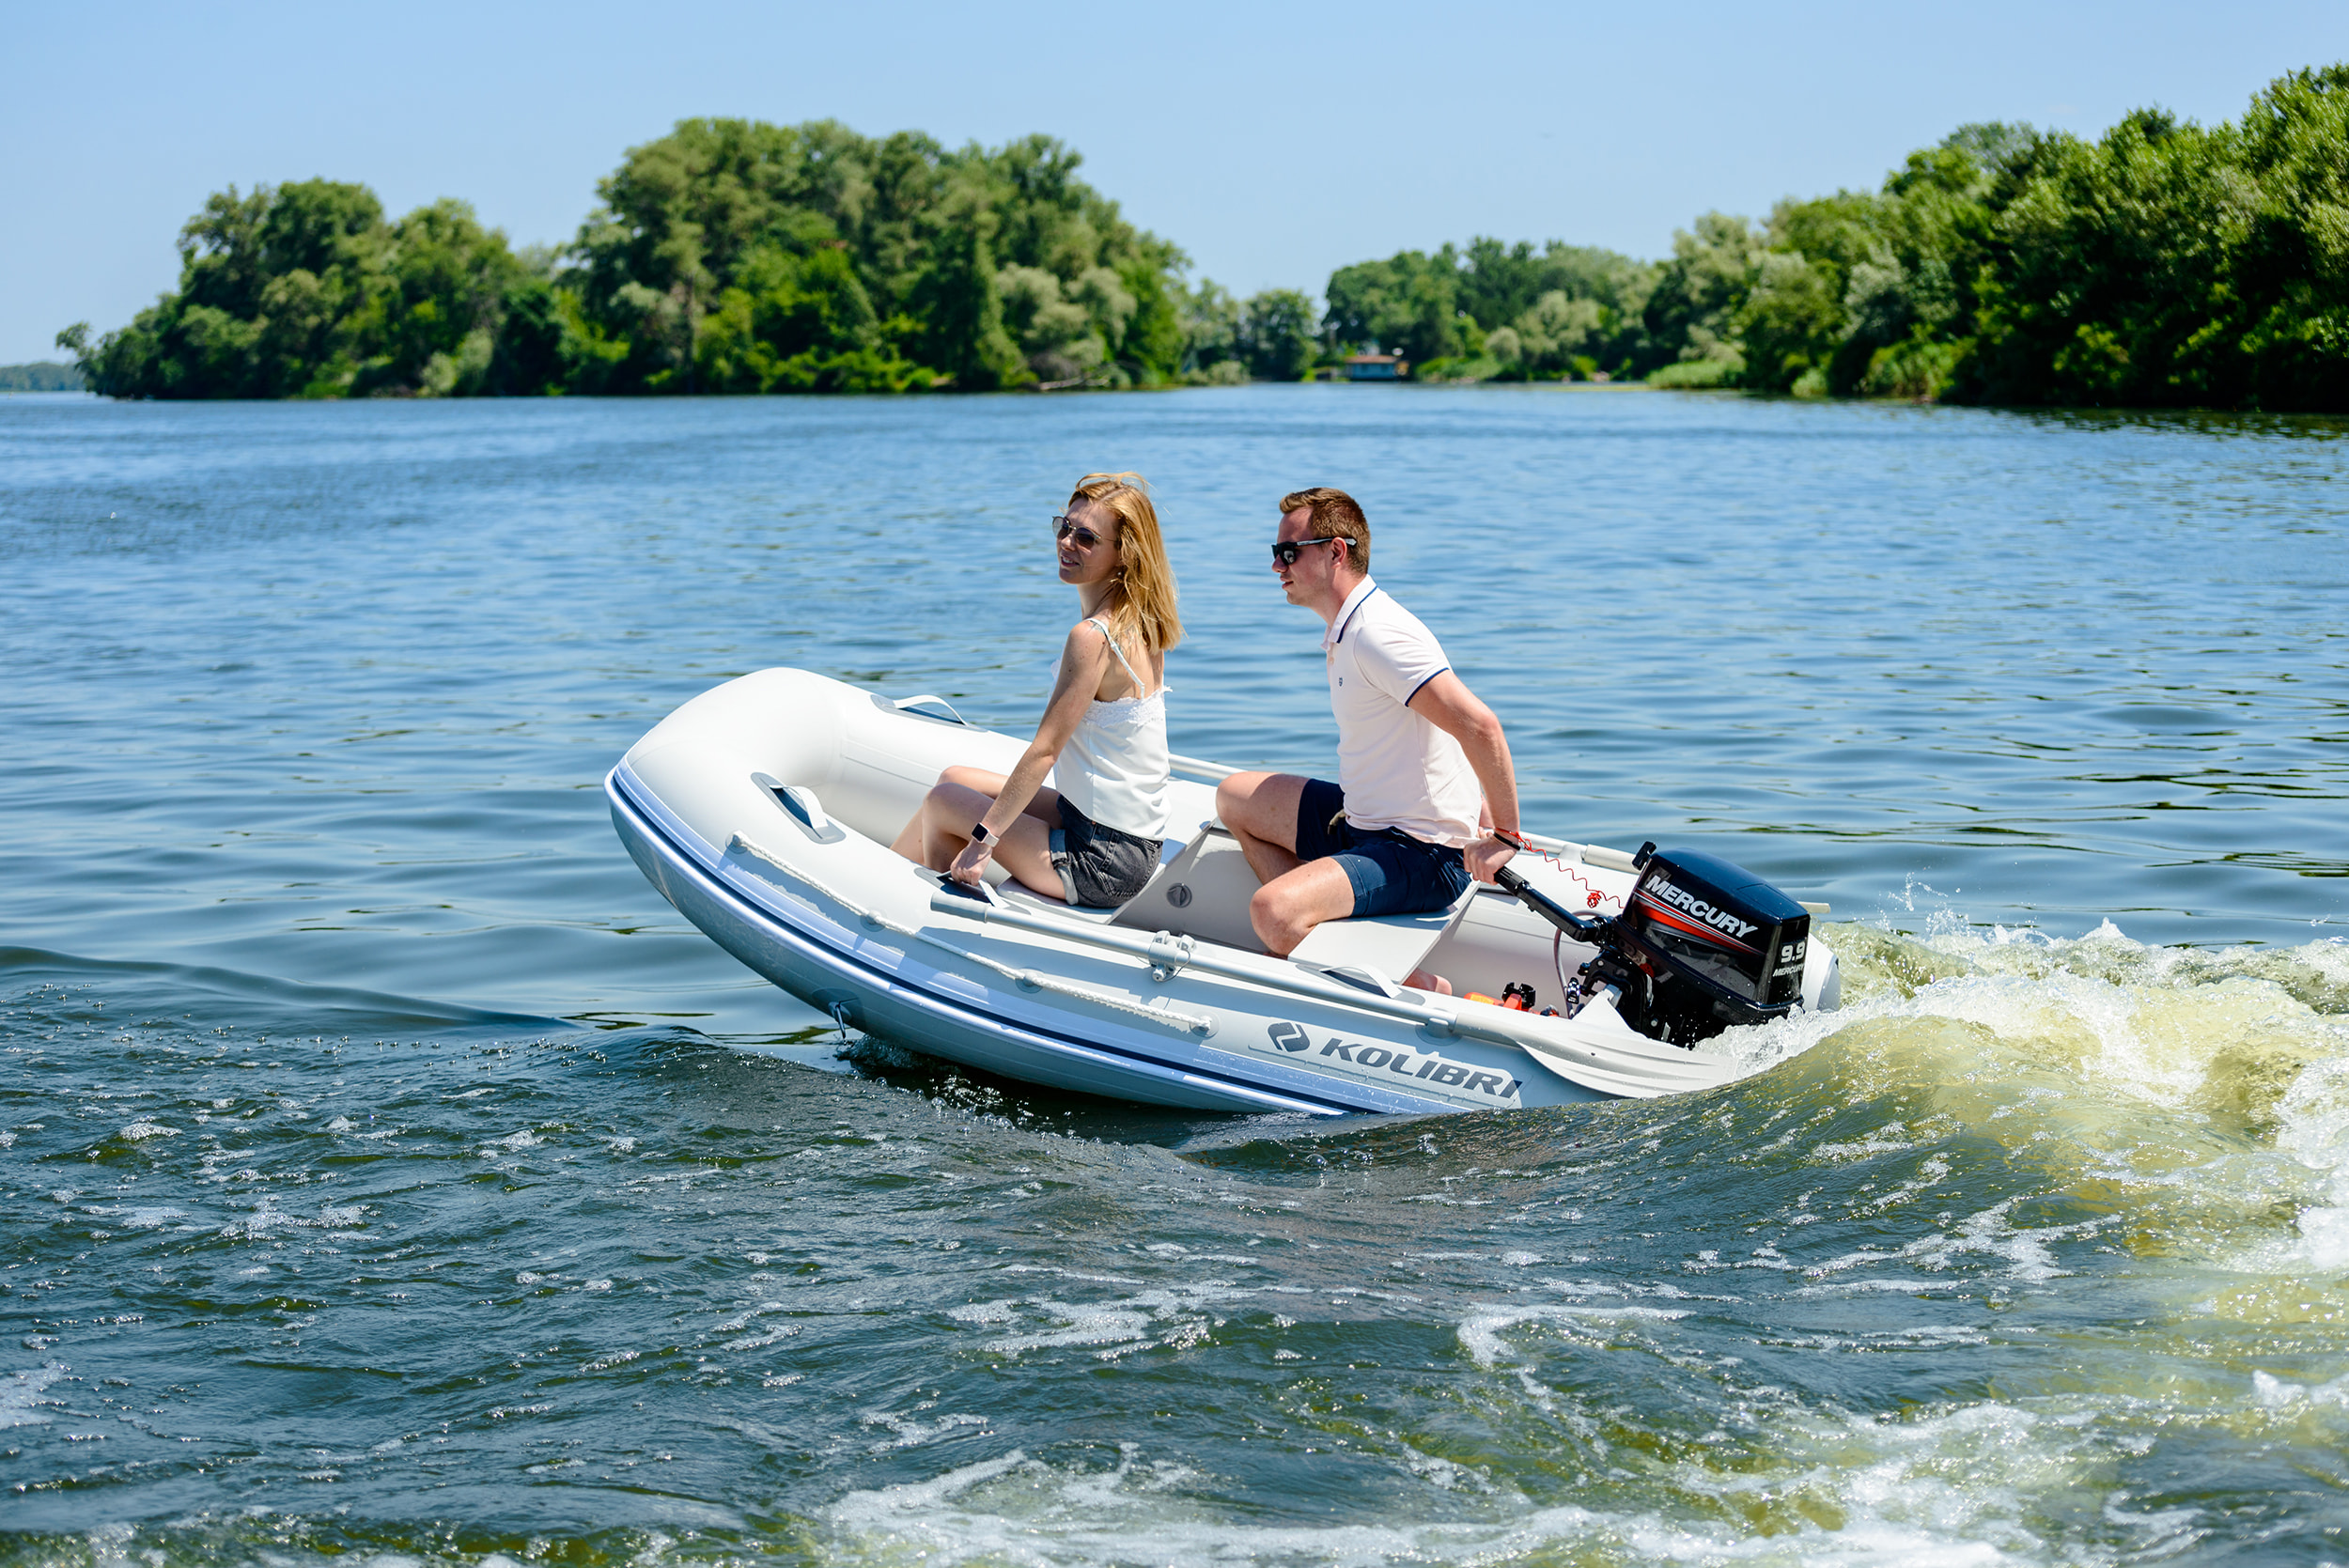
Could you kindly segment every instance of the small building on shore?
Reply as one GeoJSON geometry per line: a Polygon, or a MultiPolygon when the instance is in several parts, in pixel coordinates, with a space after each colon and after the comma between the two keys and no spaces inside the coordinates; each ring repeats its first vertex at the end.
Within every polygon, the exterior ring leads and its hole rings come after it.
{"type": "Polygon", "coordinates": [[[1398,356],[1373,351],[1350,355],[1345,362],[1346,378],[1349,380],[1397,380],[1408,375],[1408,364],[1398,356]]]}

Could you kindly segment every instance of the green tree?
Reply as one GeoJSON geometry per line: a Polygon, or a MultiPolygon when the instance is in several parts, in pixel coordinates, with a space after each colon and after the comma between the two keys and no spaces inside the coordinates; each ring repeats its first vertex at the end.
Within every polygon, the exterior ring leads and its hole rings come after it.
{"type": "Polygon", "coordinates": [[[483,229],[465,204],[444,200],[387,225],[374,194],[360,186],[314,180],[215,194],[182,230],[180,286],[123,328],[76,350],[92,388],[121,397],[267,397],[378,392],[449,395],[482,391],[510,290],[524,274],[501,233],[483,229]]]}
{"type": "MultiPolygon", "coordinates": [[[[1642,314],[1662,269],[1602,248],[1571,246],[1553,240],[1538,252],[1527,241],[1511,245],[1482,236],[1469,242],[1461,267],[1459,303],[1464,315],[1482,325],[1510,328],[1520,352],[1506,362],[1525,375],[1557,376],[1570,373],[1574,361],[1584,360],[1636,374],[1647,369],[1657,357],[1648,339],[1642,314]],[[1571,304],[1573,326],[1564,324],[1571,304]]],[[[1488,337],[1485,353],[1500,360],[1488,337]]]]}
{"type": "Polygon", "coordinates": [[[1448,244],[1433,255],[1404,251],[1386,260],[1355,264],[1333,272],[1326,289],[1325,332],[1335,346],[1396,351],[1416,365],[1458,354],[1462,346],[1457,253],[1448,244]]]}
{"type": "Polygon", "coordinates": [[[1003,303],[990,241],[997,221],[994,213],[973,198],[964,205],[960,220],[943,224],[930,249],[929,263],[915,279],[908,301],[920,326],[916,340],[919,362],[950,379],[950,383],[964,390],[989,390],[1034,379],[1003,325],[1003,303]]]}
{"type": "Polygon", "coordinates": [[[1240,304],[1228,291],[1210,280],[1204,280],[1194,288],[1184,288],[1178,298],[1183,348],[1177,369],[1190,378],[1233,383],[1247,380],[1246,364],[1239,348],[1240,304]]]}
{"type": "Polygon", "coordinates": [[[895,392],[912,383],[919,372],[886,345],[875,309],[842,245],[833,243],[802,257],[776,248],[754,252],[737,272],[738,284],[723,292],[717,307],[700,322],[695,347],[699,388],[706,392],[895,392]]]}
{"type": "Polygon", "coordinates": [[[1658,352],[1678,363],[1703,363],[1732,380],[1742,372],[1745,360],[1736,337],[1736,320],[1752,283],[1761,239],[1748,220],[1714,211],[1701,216],[1690,230],[1674,232],[1672,259],[1665,264],[1644,306],[1644,325],[1658,352]]]}
{"type": "Polygon", "coordinates": [[[1238,323],[1236,345],[1251,374],[1257,379],[1292,381],[1301,379],[1316,358],[1316,314],[1309,298],[1298,289],[1280,289],[1262,291],[1247,301],[1238,323]]]}
{"type": "MultiPolygon", "coordinates": [[[[1595,365],[1610,357],[1623,334],[1622,322],[1598,301],[1555,289],[1542,295],[1510,325],[1499,329],[1486,339],[1486,352],[1499,360],[1513,344],[1517,349],[1514,359],[1527,373],[1562,377],[1581,363],[1595,365]],[[1497,346],[1494,340],[1505,331],[1510,336],[1497,346]]],[[[1636,363],[1636,355],[1624,353],[1622,362],[1636,363]]]]}
{"type": "Polygon", "coordinates": [[[602,200],[576,241],[583,314],[604,342],[628,345],[614,378],[639,390],[682,389],[686,344],[714,329],[731,343],[741,332],[739,307],[718,330],[708,325],[755,256],[841,249],[879,321],[881,365],[907,355],[965,389],[1080,378],[1123,384],[1155,381],[1177,370],[1185,349],[1174,280],[1181,252],[1125,222],[1116,206],[1078,178],[1081,156],[1051,138],[1033,135],[993,151],[973,146],[953,152],[914,132],[871,141],[830,120],[786,128],[744,120],[683,120],[669,135],[633,149],[599,189],[602,200]]]}

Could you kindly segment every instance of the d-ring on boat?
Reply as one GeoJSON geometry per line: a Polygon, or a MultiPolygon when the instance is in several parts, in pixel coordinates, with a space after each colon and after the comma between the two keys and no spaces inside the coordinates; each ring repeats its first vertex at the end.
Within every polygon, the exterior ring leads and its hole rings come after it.
{"type": "Polygon", "coordinates": [[[748,967],[841,1022],[1005,1078],[1128,1100],[1203,1110],[1319,1113],[1459,1111],[1681,1094],[1732,1078],[1731,1058],[1693,1047],[1723,1029],[1838,1004],[1836,957],[1809,933],[1811,908],[1708,854],[1618,851],[1527,834],[1536,848],[1442,911],[1321,924],[1288,958],[1266,954],[1247,919],[1256,878],[1215,815],[1213,784],[1231,768],[1178,757],[1174,820],[1199,825],[1186,843],[1169,839],[1159,870],[1139,896],[1118,909],[1077,909],[1005,880],[973,895],[888,847],[942,768],[957,762],[1009,773],[1025,743],[965,722],[937,697],[889,698],[801,669],[766,669],[688,701],[634,745],[605,780],[615,827],[640,869],[681,913],[748,967]],[[1540,1012],[1406,988],[1396,979],[1423,967],[1494,998],[1529,983],[1556,1011],[1540,1012]]]}

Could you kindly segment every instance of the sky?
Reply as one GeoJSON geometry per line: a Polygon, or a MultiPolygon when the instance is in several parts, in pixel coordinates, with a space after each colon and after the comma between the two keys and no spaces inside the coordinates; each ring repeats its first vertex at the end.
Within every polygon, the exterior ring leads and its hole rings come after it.
{"type": "Polygon", "coordinates": [[[1319,290],[1336,266],[1484,234],[1668,256],[1673,232],[1708,209],[1761,216],[1780,197],[1874,186],[1908,153],[1968,121],[2019,120],[2093,136],[2131,108],[2154,104],[2205,123],[2235,117],[2264,84],[2294,68],[2349,60],[2349,5],[2303,3],[1862,5],[1278,4],[811,5],[713,0],[677,11],[596,0],[528,7],[493,1],[43,5],[0,0],[0,365],[54,358],[54,334],[77,319],[117,328],[177,280],[177,231],[212,190],[316,177],[366,182],[394,215],[443,195],[462,198],[518,244],[568,241],[623,153],[685,117],[836,118],[867,134],[918,128],[953,146],[1046,132],[1081,152],[1085,176],[1139,224],[1183,245],[1196,271],[1244,296],[1268,287],[1319,290]]]}

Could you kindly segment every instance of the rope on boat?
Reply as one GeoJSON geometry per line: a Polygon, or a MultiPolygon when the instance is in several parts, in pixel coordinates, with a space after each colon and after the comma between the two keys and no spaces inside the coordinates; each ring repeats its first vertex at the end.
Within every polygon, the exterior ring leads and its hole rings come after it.
{"type": "Polygon", "coordinates": [[[1607,893],[1591,883],[1571,866],[1565,863],[1557,853],[1529,842],[1528,849],[1539,859],[1548,862],[1586,890],[1585,908],[1595,908],[1604,901],[1613,900],[1621,907],[1620,895],[1607,893]]]}
{"type": "Polygon", "coordinates": [[[987,955],[960,948],[925,930],[910,927],[863,907],[803,870],[785,861],[738,831],[728,840],[727,853],[750,856],[785,873],[819,895],[840,906],[861,923],[933,947],[1010,980],[1024,989],[1047,991],[1203,1036],[1213,1032],[1215,1020],[1203,1016],[1146,1006],[1121,996],[1015,967],[987,955]]]}

